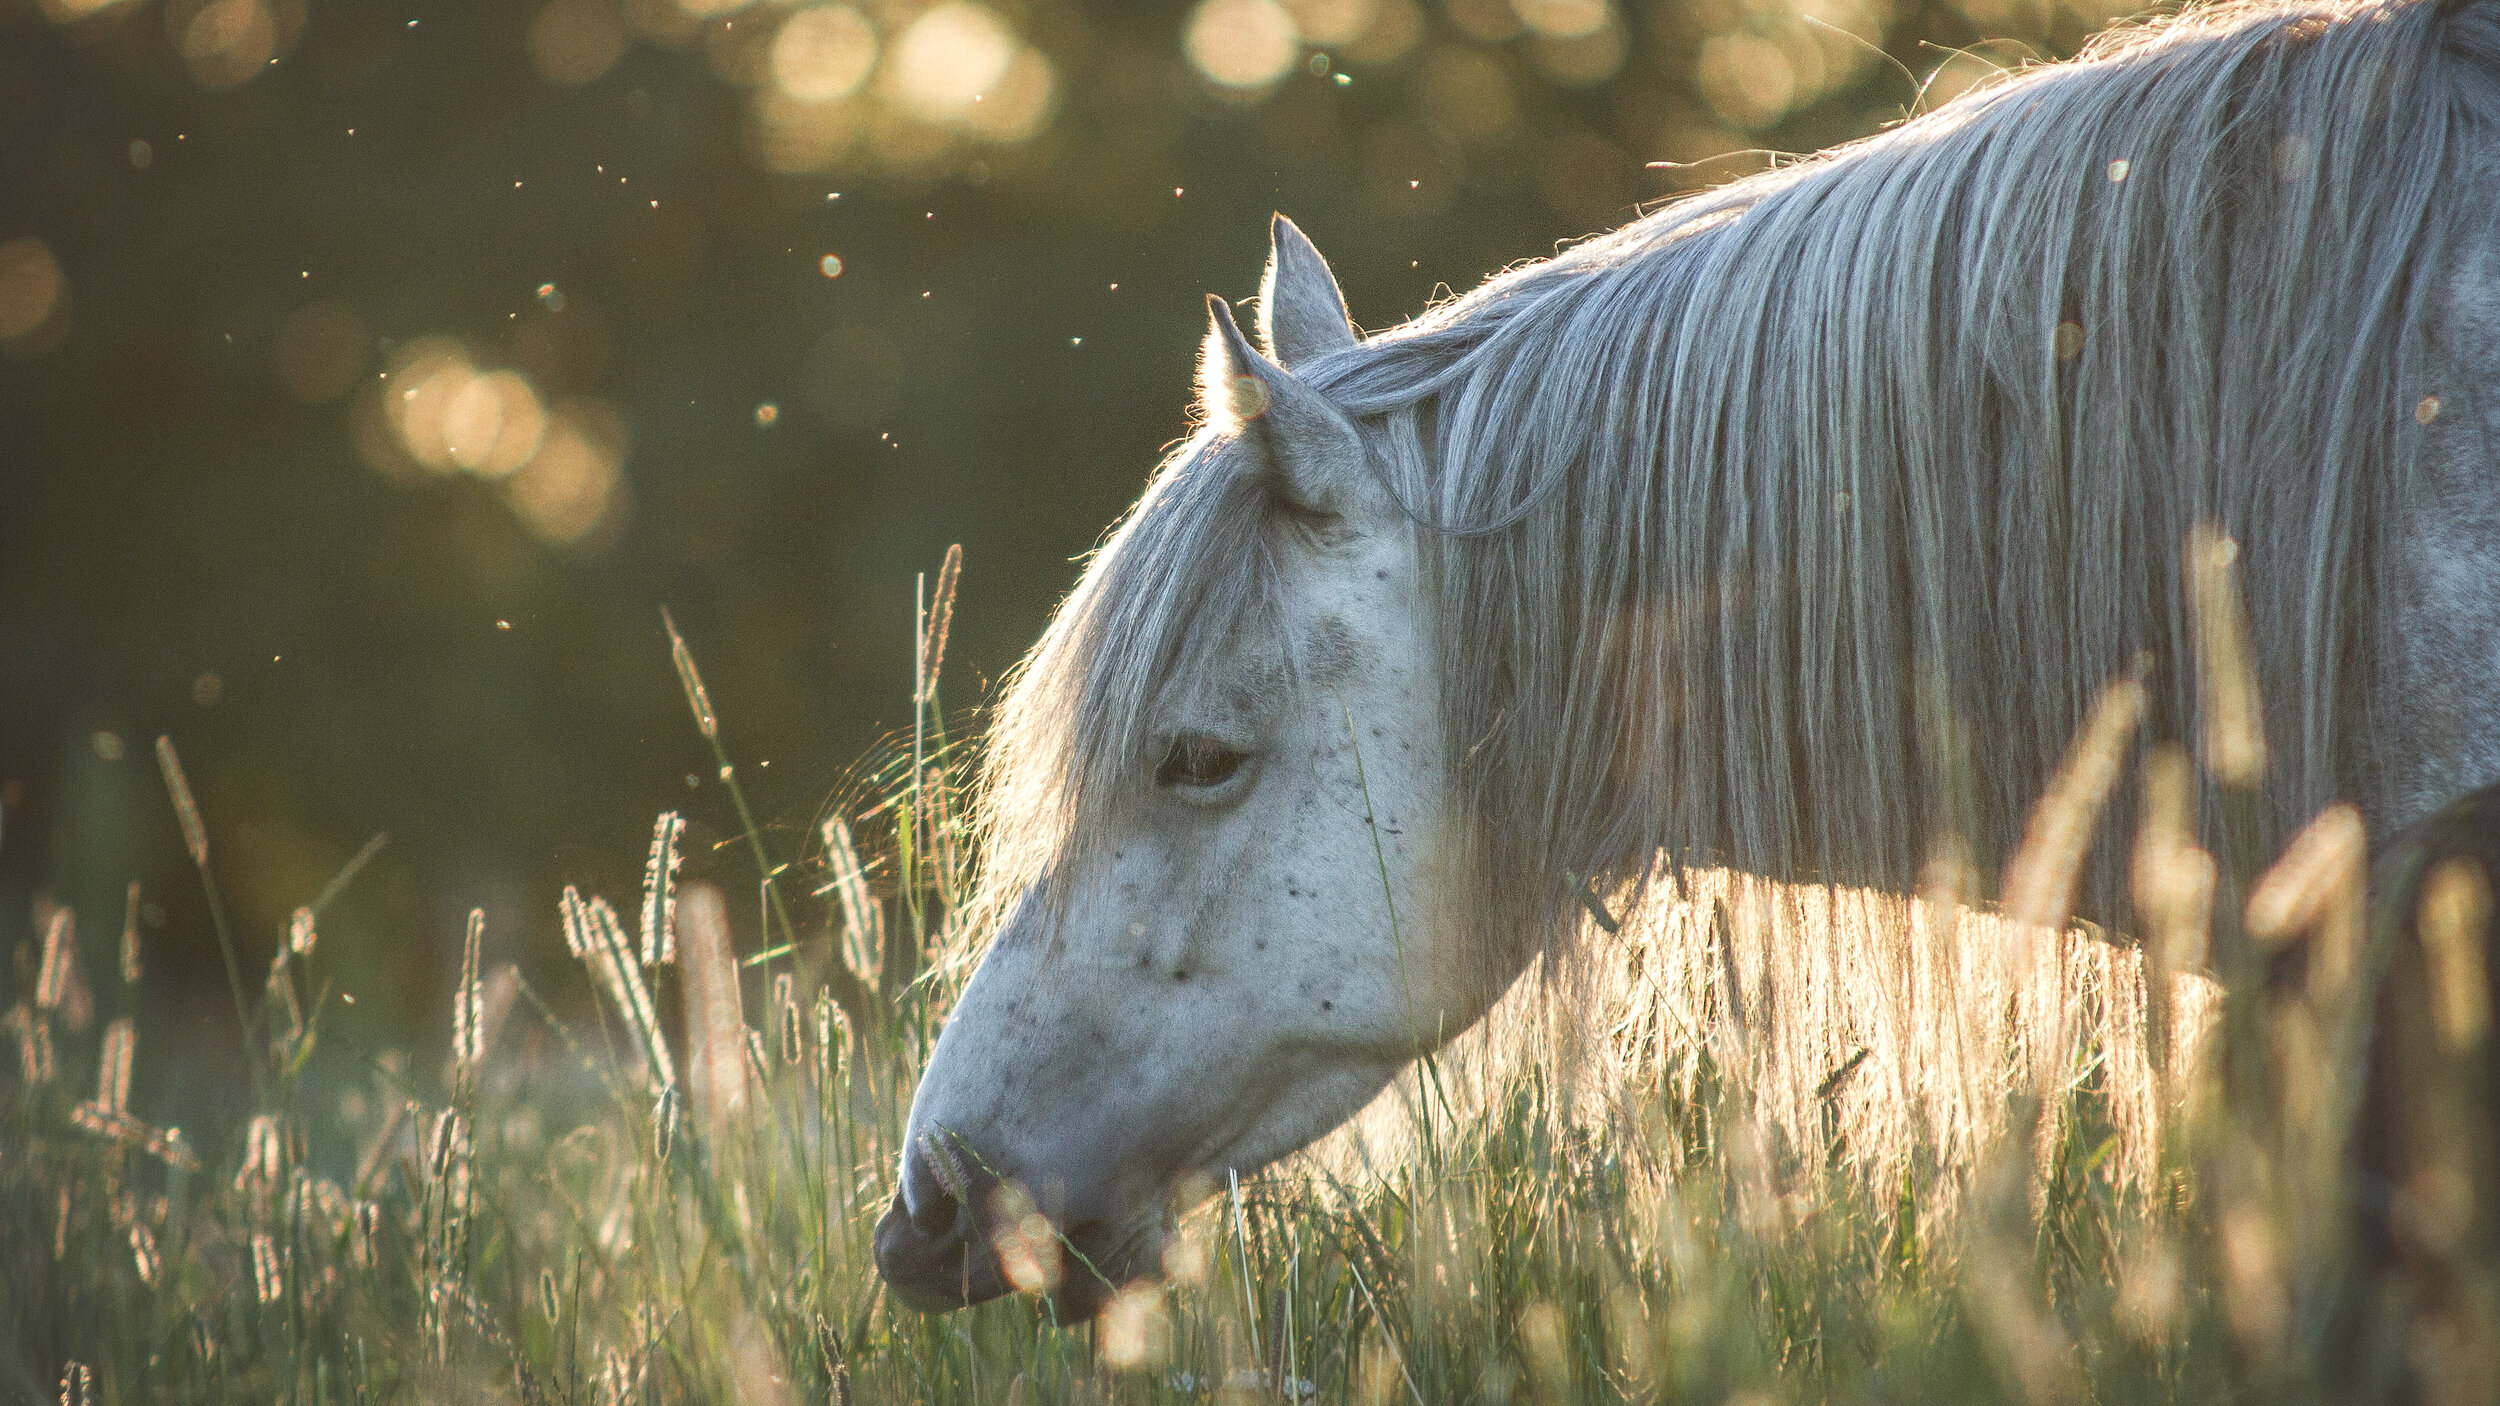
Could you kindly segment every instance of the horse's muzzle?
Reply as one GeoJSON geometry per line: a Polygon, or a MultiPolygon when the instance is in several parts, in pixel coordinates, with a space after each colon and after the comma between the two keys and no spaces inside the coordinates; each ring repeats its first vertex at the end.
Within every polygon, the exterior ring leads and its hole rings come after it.
{"type": "MultiPolygon", "coordinates": [[[[915,1140],[903,1159],[901,1185],[875,1230],[874,1249],[878,1270],[904,1305],[927,1312],[944,1312],[985,1302],[1014,1291],[993,1245],[993,1220],[1002,1182],[980,1160],[964,1153],[951,1133],[936,1130],[915,1140]]],[[[1052,1231],[1068,1253],[1067,1271],[1048,1295],[1055,1315],[1063,1323],[1090,1321],[1117,1285],[1102,1272],[1115,1264],[1106,1223],[1086,1218],[1069,1230],[1053,1218],[1052,1231]]]]}
{"type": "Polygon", "coordinates": [[[1007,1293],[1010,1288],[990,1247],[981,1208],[996,1192],[996,1181],[986,1171],[955,1156],[942,1172],[918,1139],[906,1150],[898,1191],[874,1232],[874,1253],[880,1273],[904,1304],[933,1313],[977,1304],[1007,1293]]]}

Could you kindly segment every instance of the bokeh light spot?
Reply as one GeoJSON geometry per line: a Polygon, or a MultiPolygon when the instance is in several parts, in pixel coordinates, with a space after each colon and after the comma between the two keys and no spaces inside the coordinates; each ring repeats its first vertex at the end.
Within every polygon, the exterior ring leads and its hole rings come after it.
{"type": "Polygon", "coordinates": [[[760,427],[770,427],[777,423],[780,413],[778,405],[772,402],[766,402],[759,405],[755,412],[755,422],[760,427]]]}
{"type": "Polygon", "coordinates": [[[67,24],[90,17],[127,2],[127,0],[41,0],[41,7],[47,16],[57,23],[67,24]]]}
{"type": "Polygon", "coordinates": [[[504,478],[527,464],[540,449],[546,430],[546,418],[536,394],[525,378],[506,369],[476,377],[461,389],[446,410],[445,442],[455,465],[488,478],[504,478]]]}
{"type": "Polygon", "coordinates": [[[1605,23],[1585,34],[1569,36],[1537,35],[1530,47],[1532,59],[1541,73],[1560,86],[1572,88],[1590,87],[1612,77],[1621,68],[1627,53],[1627,36],[1620,24],[1605,23]]]}
{"type": "Polygon", "coordinates": [[[177,46],[200,86],[214,90],[235,87],[254,77],[276,55],[278,38],[276,20],[262,0],[213,0],[186,13],[183,6],[168,7],[168,27],[178,24],[177,46]]]}
{"type": "Polygon", "coordinates": [[[623,447],[623,426],[612,410],[593,404],[568,402],[550,417],[543,445],[530,463],[504,481],[507,500],[532,534],[554,545],[578,544],[615,519],[620,509],[619,471],[623,447]]]}
{"type": "Polygon", "coordinates": [[[606,74],[623,55],[627,38],[622,17],[610,0],[551,0],[534,15],[525,40],[533,68],[548,82],[569,86],[587,84],[606,74]]]}
{"type": "Polygon", "coordinates": [[[874,66],[877,52],[876,32],[867,20],[847,5],[829,5],[798,10],[781,27],[773,41],[769,62],[774,81],[784,95],[801,102],[824,103],[849,95],[859,87],[874,66]]]}
{"type": "Polygon", "coordinates": [[[386,375],[385,409],[401,450],[421,468],[444,473],[454,468],[447,424],[451,403],[477,374],[465,351],[447,339],[426,338],[403,348],[386,375]]]}
{"type": "Polygon", "coordinates": [[[1527,28],[1540,35],[1556,38],[1577,38],[1594,34],[1607,25],[1611,17],[1611,8],[1606,0],[1511,0],[1513,11],[1527,28]]]}
{"type": "Polygon", "coordinates": [[[1297,61],[1301,37],[1294,17],[1273,0],[1204,0],[1191,16],[1184,34],[1184,49],[1192,64],[1210,81],[1224,88],[1247,93],[1262,90],[1278,81],[1297,61]]]}
{"type": "Polygon", "coordinates": [[[844,267],[843,261],[837,254],[827,253],[819,261],[820,271],[826,279],[836,279],[842,274],[844,267]]]}
{"type": "Polygon", "coordinates": [[[1001,20],[985,6],[952,0],[920,15],[896,41],[887,66],[892,89],[905,107],[927,120],[950,121],[960,118],[1009,71],[1018,44],[1001,20]]]}
{"type": "Polygon", "coordinates": [[[792,99],[776,85],[758,91],[752,140],[758,158],[768,170],[783,172],[823,171],[837,166],[855,144],[861,130],[863,104],[852,102],[813,103],[792,99]]]}
{"type": "Polygon", "coordinates": [[[1334,46],[1357,41],[1372,28],[1380,13],[1380,0],[1286,0],[1285,7],[1293,20],[1302,40],[1314,44],[1334,46]]]}
{"type": "Polygon", "coordinates": [[[29,237],[0,244],[0,343],[12,351],[41,351],[54,339],[40,334],[56,330],[66,311],[67,286],[59,265],[43,241],[29,237]]]}
{"type": "Polygon", "coordinates": [[[1381,0],[1371,21],[1360,35],[1341,43],[1340,56],[1349,61],[1365,64],[1385,64],[1403,57],[1422,38],[1426,20],[1416,0],[1381,0]]]}
{"type": "Polygon", "coordinates": [[[1798,92],[1797,71],[1780,44],[1751,32],[1738,32],[1712,37],[1701,46],[1697,78],[1705,100],[1726,122],[1756,130],[1776,123],[1790,111],[1798,92]]]}
{"type": "Polygon", "coordinates": [[[1040,130],[1051,115],[1055,94],[1055,75],[1047,59],[1035,49],[1018,48],[996,85],[963,116],[963,124],[976,135],[993,142],[1010,143],[1024,140],[1040,130]]]}
{"type": "Polygon", "coordinates": [[[1467,35],[1481,41],[1496,42],[1513,37],[1522,27],[1519,17],[1510,0],[1445,0],[1445,8],[1453,24],[1467,35]]]}

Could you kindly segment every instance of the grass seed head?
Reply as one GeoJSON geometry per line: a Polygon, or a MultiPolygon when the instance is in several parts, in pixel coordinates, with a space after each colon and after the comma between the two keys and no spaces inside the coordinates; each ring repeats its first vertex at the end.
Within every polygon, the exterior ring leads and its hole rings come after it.
{"type": "Polygon", "coordinates": [[[2423,881],[2416,921],[2428,966],[2434,1020],[2442,1045],[2453,1054],[2466,1054],[2481,1044],[2491,1024],[2487,950],[2494,904],[2489,878],[2475,861],[2457,856],[2440,862],[2423,881]]]}
{"type": "Polygon", "coordinates": [[[141,978],[143,969],[139,929],[141,885],[134,879],[127,887],[125,920],[120,947],[120,969],[122,978],[126,985],[136,984],[141,978]]]}
{"type": "Polygon", "coordinates": [[[685,825],[678,811],[663,812],[657,819],[646,869],[641,924],[641,960],[645,966],[673,963],[676,959],[676,876],[683,860],[679,847],[685,825]]]}
{"type": "Polygon", "coordinates": [[[160,736],[155,743],[162,776],[174,806],[187,849],[195,867],[206,869],[209,857],[209,845],[201,815],[175,749],[168,736],[160,736]]]}
{"type": "Polygon", "coordinates": [[[718,741],[717,718],[693,657],[667,609],[662,607],[663,620],[670,639],[672,660],[684,689],[691,712],[702,736],[708,741],[718,741]]]}

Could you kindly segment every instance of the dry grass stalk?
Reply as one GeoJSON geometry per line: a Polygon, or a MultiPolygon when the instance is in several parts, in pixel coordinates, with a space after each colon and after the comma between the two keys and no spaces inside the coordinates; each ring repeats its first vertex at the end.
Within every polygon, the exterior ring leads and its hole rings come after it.
{"type": "Polygon", "coordinates": [[[941,893],[951,902],[955,894],[959,870],[949,791],[942,762],[932,786],[924,743],[928,709],[936,703],[940,672],[951,626],[951,617],[963,556],[961,544],[952,544],[944,555],[934,593],[928,598],[916,651],[913,801],[916,819],[922,832],[916,843],[935,871],[941,893]]]}
{"type": "Polygon", "coordinates": [[[73,1031],[83,1030],[93,1017],[93,1002],[78,959],[74,914],[66,907],[56,907],[49,913],[34,997],[37,1008],[58,1018],[64,1028],[73,1031]]]}
{"type": "Polygon", "coordinates": [[[2205,962],[2217,869],[2213,858],[2196,844],[2193,805],[2193,766],[2183,749],[2167,743],[2150,753],[2143,770],[2143,806],[2131,866],[2133,898],[2147,926],[2147,946],[2161,971],[2191,971],[2205,962]]]}
{"type": "Polygon", "coordinates": [[[283,1040],[290,1044],[302,1036],[304,1028],[302,1011],[290,973],[290,953],[283,943],[274,952],[265,984],[268,999],[283,1006],[287,1019],[287,1030],[283,1040]]]}
{"type": "Polygon", "coordinates": [[[2366,831],[2358,810],[2346,803],[2322,810],[2295,838],[2252,890],[2245,911],[2245,930],[2258,941],[2277,948],[2306,935],[2310,994],[2323,1010],[2341,998],[2355,972],[2365,921],[2368,858],[2366,831]]]}
{"type": "Polygon", "coordinates": [[[711,1147],[724,1147],[748,1107],[747,1043],[737,959],[722,894],[710,883],[687,884],[681,899],[681,963],[686,1034],[688,1043],[687,1088],[699,1128],[711,1147]]]}
{"type": "Polygon", "coordinates": [[[473,909],[468,919],[464,939],[462,968],[454,999],[453,1062],[453,1088],[465,1090],[471,1086],[484,1053],[484,989],[480,968],[485,916],[482,909],[473,909]]]}
{"type": "Polygon", "coordinates": [[[131,1017],[121,1017],[109,1023],[101,1044],[96,1104],[103,1113],[117,1116],[126,1114],[135,1052],[135,1026],[131,1017]]]}
{"type": "Polygon", "coordinates": [[[677,1071],[636,956],[612,908],[602,898],[583,899],[576,888],[568,885],[560,899],[569,946],[605,987],[624,1021],[634,1043],[648,1085],[656,1088],[676,1085],[677,1071]]]}
{"type": "Polygon", "coordinates": [[[871,888],[849,826],[838,814],[825,820],[821,832],[832,890],[842,914],[841,952],[844,963],[863,986],[874,992],[879,986],[884,942],[883,911],[871,888]]]}
{"type": "MultiPolygon", "coordinates": [[[[1482,1023],[1440,1056],[1440,1079],[1462,1127],[1492,1114],[1503,1091],[1534,1070],[1574,1072],[1573,1117],[1613,1129],[1636,1126],[1658,1084],[1693,1099],[1708,1073],[1741,1070],[1742,1123],[1724,1134],[1730,1165],[1751,1178],[1798,1157],[1830,1157],[1870,1194],[1889,1197],[1922,1168],[1974,1168],[2009,1132],[2016,1094],[2039,1086],[2008,1084],[2009,1070],[2052,1071],[2039,1146],[2048,1154],[2064,1082],[2098,1067],[2106,1117],[2119,1137],[2107,1173],[2120,1189],[2149,1190],[2158,1172],[2163,1128],[2180,1113],[2220,1014],[2220,989],[2200,975],[2152,972],[2138,948],[2017,924],[2003,916],[1866,892],[1787,889],[1723,871],[1688,871],[1680,894],[1662,883],[1653,902],[1624,914],[1621,933],[1591,958],[1560,1023],[1595,1040],[1587,1059],[1561,1060],[1539,982],[1523,981],[1482,1023]],[[2171,1079],[2156,1078],[2155,980],[2164,990],[2171,1079]]],[[[1410,1077],[1314,1153],[1321,1165],[1355,1183],[1415,1153],[1410,1077]]],[[[1959,1213],[1960,1174],[1949,1172],[1922,1191],[1921,1234],[1934,1238],[1959,1213]]],[[[1778,1221],[1776,1188],[1760,1188],[1765,1225],[1778,1221]]]]}
{"type": "Polygon", "coordinates": [[[134,879],[128,885],[126,899],[125,923],[122,933],[120,947],[120,972],[126,985],[135,984],[141,979],[143,968],[139,930],[141,885],[134,879]]]}
{"type": "Polygon", "coordinates": [[[264,1193],[278,1185],[282,1178],[284,1158],[283,1141],[277,1115],[264,1113],[253,1116],[247,1125],[244,1156],[234,1182],[235,1190],[264,1193]]]}
{"type": "Polygon", "coordinates": [[[209,856],[208,842],[200,812],[174,747],[168,736],[160,736],[155,743],[161,772],[174,806],[187,849],[195,867],[206,868],[209,856]]]}
{"type": "Polygon", "coordinates": [[[2195,616],[2204,763],[2219,784],[2242,791],[2256,787],[2268,763],[2264,722],[2253,656],[2248,644],[2248,619],[2237,576],[2238,543],[2209,523],[2193,529],[2186,545],[2184,567],[2195,616]]]}
{"type": "Polygon", "coordinates": [[[2102,693],[2029,818],[2024,841],[2008,867],[2002,910],[2015,922],[2062,930],[2070,913],[2075,885],[2088,855],[2103,806],[2124,769],[2130,743],[2148,704],[2147,691],[2140,675],[2111,684],[2102,693]]]}
{"type": "Polygon", "coordinates": [[[57,1062],[48,1022],[21,1001],[8,1011],[6,1019],[18,1042],[21,1073],[28,1086],[39,1087],[50,1083],[57,1073],[57,1062]]]}
{"type": "Polygon", "coordinates": [[[646,869],[641,922],[641,960],[645,966],[673,963],[676,958],[676,881],[682,858],[679,847],[685,824],[677,811],[663,812],[657,819],[646,869]]]}
{"type": "Polygon", "coordinates": [[[2494,905],[2491,883],[2479,864],[2465,858],[2450,858],[2435,866],[2422,885],[2417,924],[2427,961],[2434,1022],[2443,1047],[2453,1054],[2467,1054],[2480,1045],[2491,1027],[2487,948],[2494,905]]]}
{"type": "Polygon", "coordinates": [[[772,984],[771,1020],[779,1036],[781,1063],[785,1066],[797,1065],[802,1057],[802,1020],[795,994],[795,974],[784,971],[774,973],[772,984]]]}
{"type": "Polygon", "coordinates": [[[702,735],[708,741],[717,742],[719,732],[717,717],[692,655],[667,609],[662,607],[662,617],[670,639],[672,660],[686,694],[690,709],[702,735]]]}

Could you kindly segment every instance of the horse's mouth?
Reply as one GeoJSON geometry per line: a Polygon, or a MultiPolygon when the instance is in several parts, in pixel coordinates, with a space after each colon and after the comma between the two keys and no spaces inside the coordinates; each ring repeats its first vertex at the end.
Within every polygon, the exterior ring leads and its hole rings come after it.
{"type": "MultiPolygon", "coordinates": [[[[935,1233],[916,1224],[900,1190],[878,1223],[873,1242],[879,1271],[900,1302],[922,1312],[943,1313],[983,1303],[1016,1291],[986,1233],[968,1217],[935,1233]]],[[[1086,1222],[1060,1233],[1058,1280],[1046,1301],[1063,1325],[1090,1321],[1122,1286],[1141,1272],[1156,1272],[1157,1226],[1151,1218],[1124,1226],[1100,1222],[1086,1222]]]]}

